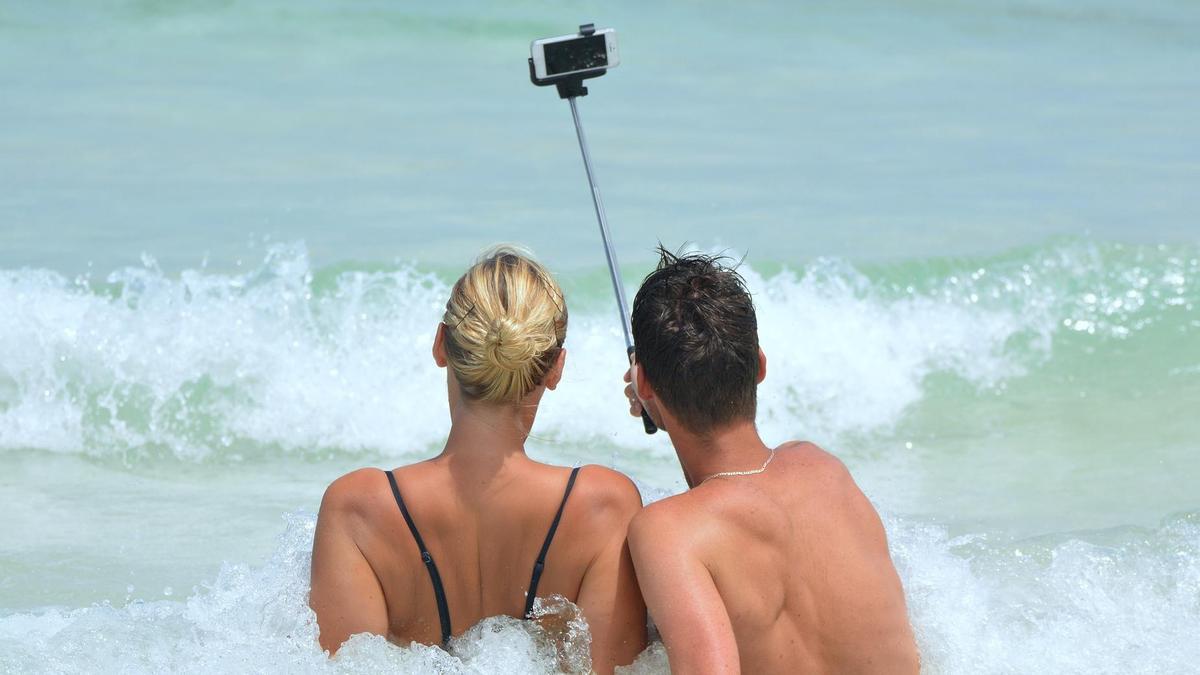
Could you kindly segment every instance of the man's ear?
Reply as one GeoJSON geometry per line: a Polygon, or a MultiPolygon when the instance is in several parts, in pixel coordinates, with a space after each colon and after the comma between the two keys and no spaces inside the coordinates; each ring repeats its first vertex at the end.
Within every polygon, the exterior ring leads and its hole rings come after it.
{"type": "Polygon", "coordinates": [[[635,360],[631,365],[631,379],[633,383],[636,395],[640,400],[645,411],[660,430],[669,433],[669,426],[673,428],[673,421],[668,421],[663,406],[658,403],[656,395],[653,389],[639,364],[635,360]]]}
{"type": "Polygon", "coordinates": [[[758,354],[759,364],[757,380],[757,383],[762,383],[766,377],[767,373],[767,358],[761,347],[758,354]]]}
{"type": "Polygon", "coordinates": [[[655,393],[639,364],[635,361],[631,366],[633,373],[633,380],[637,397],[643,401],[649,401],[656,398],[655,393]]]}
{"type": "Polygon", "coordinates": [[[543,380],[544,386],[549,390],[554,390],[561,380],[566,358],[566,349],[562,348],[543,380]]]}
{"type": "Polygon", "coordinates": [[[446,325],[439,322],[436,332],[432,348],[432,356],[437,366],[441,368],[446,368],[448,361],[444,345],[446,325]]]}

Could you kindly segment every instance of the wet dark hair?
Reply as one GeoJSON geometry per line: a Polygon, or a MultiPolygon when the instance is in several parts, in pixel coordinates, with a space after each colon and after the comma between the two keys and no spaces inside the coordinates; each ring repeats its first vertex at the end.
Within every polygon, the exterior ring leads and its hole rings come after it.
{"type": "Polygon", "coordinates": [[[704,433],[737,420],[754,420],[759,369],[759,349],[755,308],[744,280],[728,257],[697,253],[673,254],[660,246],[658,268],[645,278],[634,300],[631,320],[637,360],[656,394],[682,426],[695,433],[704,433]]]}

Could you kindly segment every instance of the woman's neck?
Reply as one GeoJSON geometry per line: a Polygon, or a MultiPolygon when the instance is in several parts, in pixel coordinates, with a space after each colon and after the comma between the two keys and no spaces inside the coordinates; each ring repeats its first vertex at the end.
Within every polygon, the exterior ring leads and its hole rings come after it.
{"type": "MultiPolygon", "coordinates": [[[[524,444],[534,417],[526,406],[496,405],[460,399],[451,403],[451,428],[443,451],[438,459],[447,462],[456,481],[465,489],[475,491],[484,489],[504,474],[502,470],[509,462],[526,460],[524,444]]],[[[531,410],[536,412],[536,402],[531,410]]]]}
{"type": "Polygon", "coordinates": [[[461,452],[469,452],[474,458],[486,454],[510,455],[516,453],[524,454],[524,443],[529,431],[518,408],[507,405],[493,405],[463,401],[451,408],[451,427],[443,455],[451,455],[461,452]]]}

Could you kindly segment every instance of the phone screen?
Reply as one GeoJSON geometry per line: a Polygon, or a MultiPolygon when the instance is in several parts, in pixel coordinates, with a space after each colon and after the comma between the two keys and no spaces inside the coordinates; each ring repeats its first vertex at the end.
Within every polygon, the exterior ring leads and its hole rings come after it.
{"type": "Polygon", "coordinates": [[[550,76],[607,66],[608,60],[605,35],[594,35],[577,39],[550,43],[543,45],[547,76],[550,76]]]}

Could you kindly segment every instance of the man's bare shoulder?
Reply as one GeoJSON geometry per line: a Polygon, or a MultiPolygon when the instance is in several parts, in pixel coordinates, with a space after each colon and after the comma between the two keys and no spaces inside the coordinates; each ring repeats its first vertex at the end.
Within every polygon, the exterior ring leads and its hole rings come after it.
{"type": "Polygon", "coordinates": [[[776,449],[777,454],[789,456],[795,461],[803,463],[807,467],[823,471],[833,472],[846,471],[845,465],[833,454],[814,443],[809,441],[790,441],[779,445],[776,449]]]}
{"type": "Polygon", "coordinates": [[[629,539],[631,547],[650,552],[657,550],[673,550],[677,551],[689,548],[695,542],[697,533],[707,519],[703,515],[702,502],[690,491],[661,499],[646,506],[635,515],[629,527],[629,539]]]}
{"type": "Polygon", "coordinates": [[[859,491],[849,470],[839,458],[815,444],[807,441],[792,441],[776,447],[777,459],[789,473],[794,473],[796,479],[811,487],[816,487],[836,491],[859,491]]]}
{"type": "Polygon", "coordinates": [[[795,516],[827,523],[836,523],[844,534],[855,532],[875,540],[882,537],[882,524],[873,505],[857,484],[849,470],[840,459],[816,445],[808,442],[796,442],[780,446],[778,450],[788,473],[788,485],[797,487],[805,498],[799,498],[792,502],[795,516]]]}

